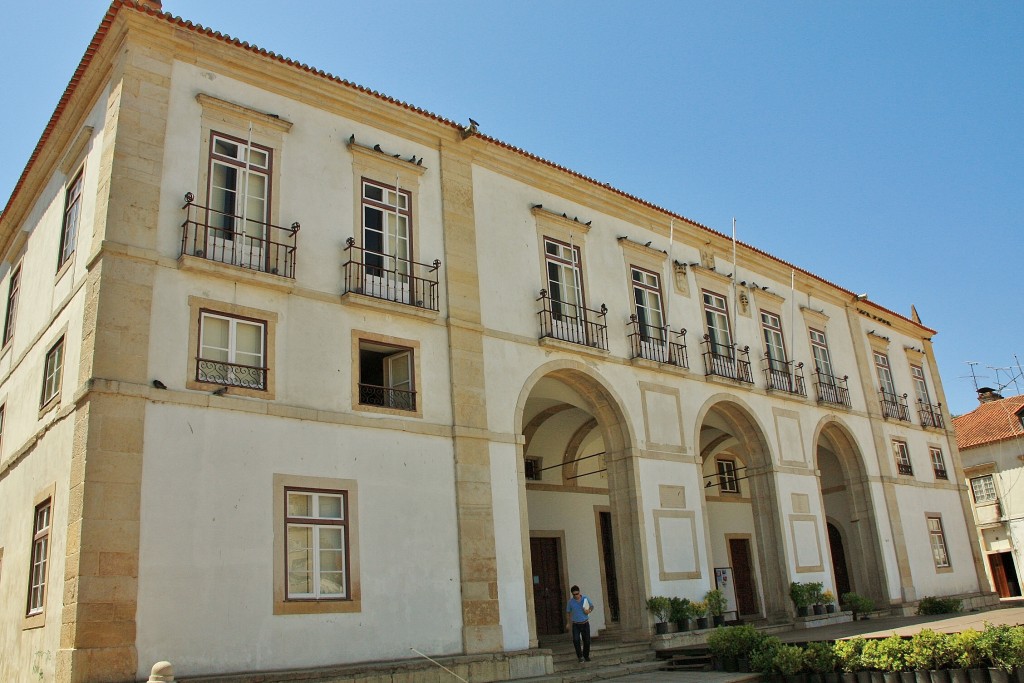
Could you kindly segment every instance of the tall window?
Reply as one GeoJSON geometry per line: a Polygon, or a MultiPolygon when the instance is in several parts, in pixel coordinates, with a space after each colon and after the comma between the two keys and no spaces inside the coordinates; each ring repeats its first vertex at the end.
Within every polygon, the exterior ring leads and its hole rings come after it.
{"type": "Polygon", "coordinates": [[[716,459],[719,486],[722,493],[739,493],[739,487],[736,464],[734,460],[728,459],[716,459]]]}
{"type": "Polygon", "coordinates": [[[659,274],[633,266],[631,266],[631,277],[634,301],[641,341],[646,342],[664,342],[665,336],[659,274]]]}
{"type": "Polygon", "coordinates": [[[359,404],[377,406],[399,410],[416,411],[416,395],[414,383],[414,358],[412,349],[364,340],[359,341],[359,404]]]}
{"type": "Polygon", "coordinates": [[[6,312],[2,343],[5,345],[10,341],[14,333],[17,310],[18,298],[20,287],[21,266],[19,265],[12,273],[10,281],[6,307],[6,312]]]}
{"type": "Polygon", "coordinates": [[[45,602],[48,557],[49,551],[49,534],[51,523],[51,517],[52,499],[48,498],[36,506],[33,519],[33,538],[30,558],[29,585],[27,604],[27,615],[31,616],[42,612],[45,602]]]}
{"type": "Polygon", "coordinates": [[[286,489],[286,515],[285,519],[287,551],[286,563],[287,598],[301,600],[345,599],[350,596],[347,566],[349,545],[347,499],[347,491],[286,489]]]}
{"type": "Polygon", "coordinates": [[[944,461],[942,450],[936,447],[930,447],[930,455],[934,474],[936,479],[948,479],[948,475],[944,461]]]}
{"type": "Polygon", "coordinates": [[[905,475],[913,475],[913,471],[907,442],[897,440],[893,442],[894,454],[898,473],[905,475]]]}
{"type": "Polygon", "coordinates": [[[930,406],[931,402],[929,393],[922,366],[910,365],[917,400],[926,407],[930,406]]]}
{"type": "Polygon", "coordinates": [[[196,380],[200,381],[252,389],[265,389],[267,368],[265,360],[266,328],[265,322],[205,311],[200,312],[200,336],[198,352],[196,380]]]}
{"type": "Polygon", "coordinates": [[[821,381],[831,384],[834,380],[834,373],[832,368],[826,336],[824,332],[812,328],[809,331],[810,343],[816,371],[822,375],[821,381]]]}
{"type": "Polygon", "coordinates": [[[393,286],[407,286],[412,255],[411,234],[411,192],[404,190],[397,191],[395,187],[363,179],[362,186],[363,236],[364,262],[368,276],[383,278],[393,286]]]}
{"type": "Polygon", "coordinates": [[[889,397],[895,396],[896,392],[891,373],[888,357],[884,353],[875,352],[874,357],[877,374],[881,390],[889,397]]]}
{"type": "Polygon", "coordinates": [[[269,207],[271,150],[242,140],[218,133],[213,133],[211,139],[209,206],[213,213],[208,224],[221,230],[214,236],[231,241],[240,233],[259,240],[264,239],[269,207]]]}
{"type": "Polygon", "coordinates": [[[60,246],[58,269],[65,264],[75,251],[81,211],[81,200],[83,172],[80,169],[66,190],[60,246]]]}
{"type": "Polygon", "coordinates": [[[930,542],[933,554],[933,558],[936,568],[944,568],[950,566],[941,518],[929,516],[927,520],[930,542]]]}
{"type": "Polygon", "coordinates": [[[761,317],[763,336],[770,369],[774,371],[787,371],[787,360],[784,342],[781,320],[779,316],[772,313],[762,312],[761,317]]]}
{"type": "Polygon", "coordinates": [[[712,347],[712,352],[716,355],[722,355],[733,356],[732,341],[726,300],[723,296],[707,291],[703,291],[703,300],[706,324],[712,347]]]}
{"type": "Polygon", "coordinates": [[[560,321],[565,319],[582,321],[584,301],[581,281],[580,248],[549,238],[544,238],[545,252],[547,287],[551,300],[552,318],[560,321]]]}
{"type": "Polygon", "coordinates": [[[970,482],[973,496],[976,504],[984,504],[991,503],[996,501],[996,493],[993,476],[992,474],[987,474],[982,476],[971,478],[970,482]]]}
{"type": "Polygon", "coordinates": [[[50,349],[47,353],[45,359],[43,385],[40,406],[46,406],[60,394],[64,349],[64,337],[61,337],[50,349]]]}

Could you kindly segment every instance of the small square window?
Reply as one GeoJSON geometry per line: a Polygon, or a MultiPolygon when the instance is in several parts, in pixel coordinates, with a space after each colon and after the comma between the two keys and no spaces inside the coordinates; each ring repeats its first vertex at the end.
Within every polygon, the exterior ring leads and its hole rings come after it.
{"type": "Polygon", "coordinates": [[[358,345],[359,359],[358,401],[360,405],[374,406],[396,410],[416,412],[417,408],[417,397],[415,385],[415,375],[414,354],[412,349],[368,340],[360,340],[358,345]]]}
{"type": "Polygon", "coordinates": [[[205,310],[200,313],[200,335],[196,368],[196,381],[257,390],[266,390],[266,322],[242,318],[205,310]]]}
{"type": "Polygon", "coordinates": [[[61,389],[62,371],[64,356],[64,337],[62,336],[50,349],[47,353],[45,359],[43,383],[40,406],[45,407],[58,398],[61,389]]]}
{"type": "Polygon", "coordinates": [[[971,478],[970,481],[973,497],[977,505],[987,504],[995,502],[997,497],[992,473],[982,476],[971,478]]]}
{"type": "Polygon", "coordinates": [[[542,459],[535,457],[526,457],[524,460],[524,465],[525,479],[529,481],[540,481],[542,478],[542,459]]]}

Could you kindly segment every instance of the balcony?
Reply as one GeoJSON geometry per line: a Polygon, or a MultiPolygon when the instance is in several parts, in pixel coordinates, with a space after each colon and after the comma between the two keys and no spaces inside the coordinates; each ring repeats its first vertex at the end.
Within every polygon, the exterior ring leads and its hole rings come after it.
{"type": "Polygon", "coordinates": [[[344,265],[344,293],[350,292],[388,301],[404,304],[433,311],[439,311],[438,286],[438,272],[442,261],[436,260],[431,264],[425,264],[383,253],[367,250],[356,245],[353,237],[346,239],[347,260],[344,265]]]}
{"type": "Polygon", "coordinates": [[[895,419],[907,422],[911,422],[909,408],[907,402],[907,394],[901,396],[882,389],[879,393],[883,417],[895,419]]]}
{"type": "Polygon", "coordinates": [[[935,479],[948,480],[948,474],[946,469],[942,468],[933,468],[935,479]]]}
{"type": "Polygon", "coordinates": [[[929,428],[944,429],[944,421],[941,410],[941,404],[931,405],[918,400],[918,411],[922,426],[929,428]]]}
{"type": "Polygon", "coordinates": [[[842,406],[849,408],[851,407],[850,396],[848,385],[848,377],[846,376],[839,378],[818,370],[815,373],[815,388],[818,402],[842,406]]]}
{"type": "Polygon", "coordinates": [[[537,300],[542,302],[542,309],[538,312],[541,330],[541,338],[552,338],[571,343],[601,349],[607,352],[608,348],[606,317],[607,308],[603,303],[600,310],[589,309],[576,303],[565,302],[549,297],[547,290],[542,289],[537,300]]]}
{"type": "Polygon", "coordinates": [[[791,361],[782,361],[773,359],[766,353],[762,360],[767,389],[771,391],[783,392],[795,395],[806,396],[806,391],[803,373],[803,363],[795,363],[791,361]]]}
{"type": "Polygon", "coordinates": [[[267,368],[250,366],[199,358],[197,362],[196,379],[197,381],[256,390],[266,390],[267,368]]]}
{"type": "Polygon", "coordinates": [[[637,316],[633,313],[626,328],[632,331],[628,336],[631,344],[632,358],[640,358],[659,363],[668,364],[688,370],[687,348],[685,342],[686,330],[682,329],[677,333],[672,332],[670,326],[656,327],[638,321],[637,316]],[[673,334],[681,341],[670,341],[673,334]]]}
{"type": "Polygon", "coordinates": [[[713,341],[709,335],[705,335],[702,344],[704,348],[702,355],[704,360],[706,376],[717,376],[724,377],[748,384],[753,384],[752,372],[749,357],[749,347],[738,348],[735,344],[726,345],[713,341]]]}
{"type": "Polygon", "coordinates": [[[913,470],[912,465],[908,462],[897,462],[897,470],[900,475],[904,475],[913,476],[913,470]]]}
{"type": "Polygon", "coordinates": [[[369,405],[399,410],[416,411],[416,392],[375,385],[359,384],[359,403],[363,405],[369,405]]]}
{"type": "Polygon", "coordinates": [[[185,195],[186,218],[182,225],[182,238],[181,255],[202,258],[212,261],[294,279],[297,253],[296,236],[300,226],[297,221],[287,228],[202,206],[194,203],[194,195],[190,192],[185,195]]]}

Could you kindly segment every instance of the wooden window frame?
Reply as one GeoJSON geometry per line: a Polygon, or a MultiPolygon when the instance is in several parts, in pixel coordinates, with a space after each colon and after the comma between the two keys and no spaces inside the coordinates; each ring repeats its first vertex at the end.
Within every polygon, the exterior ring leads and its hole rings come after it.
{"type": "Polygon", "coordinates": [[[537,482],[542,481],[543,477],[541,469],[543,460],[539,457],[529,456],[524,456],[524,479],[527,481],[532,481],[537,482]]]}
{"type": "Polygon", "coordinates": [[[731,328],[727,297],[710,290],[702,289],[702,306],[704,314],[704,325],[708,335],[715,347],[724,347],[728,350],[726,354],[720,354],[717,350],[713,349],[714,354],[733,356],[734,350],[733,332],[731,328]],[[722,315],[725,322],[725,331],[729,339],[725,343],[714,337],[709,317],[709,312],[722,315]],[[723,303],[720,307],[709,301],[709,297],[717,299],[723,303]]]}
{"type": "Polygon", "coordinates": [[[716,470],[719,486],[719,494],[741,494],[737,473],[736,460],[729,458],[716,458],[716,470]]]}
{"type": "Polygon", "coordinates": [[[884,393],[894,397],[897,396],[895,385],[892,375],[890,362],[887,354],[877,351],[873,351],[875,365],[877,378],[879,382],[879,387],[884,393]]]}
{"type": "Polygon", "coordinates": [[[195,381],[204,384],[213,384],[262,392],[267,390],[269,370],[267,359],[268,327],[266,320],[237,315],[226,314],[220,311],[204,308],[200,310],[199,335],[197,342],[196,370],[195,381]],[[261,366],[244,366],[263,370],[263,379],[262,386],[256,387],[239,387],[235,385],[209,378],[201,378],[199,365],[200,361],[219,362],[225,362],[231,365],[235,365],[237,350],[236,336],[234,331],[238,322],[258,326],[261,331],[261,366]],[[226,320],[229,325],[229,332],[228,361],[218,361],[202,357],[203,349],[203,333],[207,319],[217,319],[226,320]]]}
{"type": "MultiPolygon", "coordinates": [[[[576,306],[582,309],[586,309],[586,290],[584,280],[584,269],[580,245],[546,235],[542,239],[542,253],[544,261],[544,284],[552,303],[553,311],[556,302],[576,306]],[[566,301],[562,299],[556,299],[552,290],[549,267],[552,263],[562,267],[567,266],[573,272],[575,281],[573,285],[577,292],[579,298],[575,301],[566,301]],[[569,249],[575,263],[561,255],[562,249],[569,249]],[[548,251],[548,244],[555,246],[559,249],[559,254],[553,254],[548,251]]],[[[564,290],[565,282],[558,282],[559,286],[564,290]]],[[[583,317],[583,310],[577,312],[579,317],[583,317]]]]}
{"type": "Polygon", "coordinates": [[[759,316],[761,321],[762,337],[765,345],[765,349],[769,359],[769,367],[773,370],[788,371],[788,353],[786,347],[786,342],[782,324],[781,316],[773,312],[762,310],[759,316]],[[779,343],[782,350],[782,358],[773,358],[771,355],[771,346],[769,345],[768,338],[770,334],[777,334],[779,343]],[[782,367],[775,367],[778,363],[782,367]],[[766,320],[766,317],[772,320],[766,320]]]}
{"type": "Polygon", "coordinates": [[[664,297],[661,285],[661,275],[653,271],[630,263],[630,283],[633,295],[633,306],[638,322],[642,325],[639,330],[643,341],[651,341],[650,337],[654,337],[654,341],[662,343],[666,340],[663,337],[667,323],[665,318],[664,297]],[[655,326],[641,314],[641,307],[645,310],[655,310],[653,306],[649,305],[651,296],[657,297],[657,305],[656,309],[658,317],[661,321],[661,325],[655,326]],[[650,284],[646,281],[637,279],[637,273],[643,278],[653,278],[654,284],[650,284]],[[643,306],[636,299],[643,298],[643,306]],[[656,336],[649,332],[657,329],[656,336]]]}
{"type": "Polygon", "coordinates": [[[944,456],[941,448],[934,446],[929,446],[929,453],[935,478],[949,480],[949,475],[946,466],[944,456]]]}
{"type": "Polygon", "coordinates": [[[905,440],[895,439],[892,442],[895,462],[898,474],[904,476],[913,476],[913,467],[908,444],[905,440]],[[907,471],[900,471],[900,465],[905,466],[907,471]]]}
{"type": "Polygon", "coordinates": [[[25,599],[25,608],[22,624],[22,629],[34,629],[45,625],[51,561],[54,557],[51,531],[54,523],[55,497],[56,485],[52,484],[37,493],[33,500],[33,512],[30,525],[31,537],[29,552],[25,599]],[[37,549],[41,543],[45,543],[44,550],[45,555],[40,570],[36,573],[37,561],[37,549]],[[39,528],[39,513],[42,507],[48,507],[47,527],[39,528]],[[38,600],[34,601],[34,592],[38,589],[38,600]]]}
{"type": "Polygon", "coordinates": [[[352,330],[352,363],[351,367],[352,387],[352,408],[357,411],[377,413],[403,417],[423,418],[424,399],[420,345],[418,341],[400,338],[359,330],[352,330]],[[392,348],[399,352],[409,352],[411,360],[411,391],[414,392],[415,404],[412,410],[361,402],[361,347],[363,343],[372,344],[392,348]]]}
{"type": "Polygon", "coordinates": [[[972,495],[975,505],[986,505],[993,504],[997,501],[998,497],[995,485],[995,478],[993,473],[989,473],[969,478],[972,495]],[[979,487],[976,483],[987,479],[989,483],[989,487],[985,487],[985,497],[979,501],[978,492],[979,487]],[[991,495],[986,489],[991,488],[991,495]]]}
{"type": "Polygon", "coordinates": [[[13,339],[15,329],[18,300],[20,291],[22,264],[20,263],[13,269],[9,283],[7,301],[5,311],[5,319],[3,333],[2,345],[5,346],[13,339]]]}
{"type": "Polygon", "coordinates": [[[64,200],[57,269],[58,273],[70,261],[76,250],[79,229],[81,224],[81,215],[84,175],[84,167],[80,167],[66,187],[64,200]]]}
{"type": "Polygon", "coordinates": [[[276,396],[276,341],[276,327],[278,320],[278,314],[273,312],[189,295],[188,302],[190,313],[188,350],[186,360],[186,377],[185,386],[189,389],[208,392],[226,387],[228,395],[273,400],[276,396]],[[264,328],[264,388],[258,389],[229,385],[198,379],[198,361],[201,347],[202,317],[204,313],[262,324],[264,328]]]}
{"type": "Polygon", "coordinates": [[[62,334],[59,338],[49,349],[44,358],[43,381],[40,399],[40,410],[44,410],[51,405],[59,402],[62,385],[62,376],[65,357],[65,335],[62,334]],[[51,360],[51,358],[57,357],[51,372],[51,360]]]}
{"type": "Polygon", "coordinates": [[[952,565],[944,530],[941,515],[934,513],[926,513],[927,527],[929,538],[929,544],[932,551],[933,560],[936,570],[941,571],[952,571],[952,565]],[[937,550],[941,550],[941,559],[937,550]],[[938,547],[935,545],[938,540],[938,547]]]}
{"type": "MultiPolygon", "coordinates": [[[[315,591],[311,594],[301,594],[293,595],[290,590],[288,580],[289,570],[286,566],[286,600],[290,601],[307,600],[319,601],[330,600],[346,600],[350,594],[348,570],[349,563],[348,502],[348,492],[342,489],[325,489],[285,486],[285,515],[284,519],[286,540],[292,528],[311,528],[313,532],[313,547],[311,551],[313,566],[308,568],[315,591]],[[343,595],[319,595],[321,580],[319,559],[322,549],[319,545],[317,532],[322,528],[336,528],[343,529],[342,549],[343,553],[343,595]],[[309,495],[315,503],[322,496],[340,499],[341,517],[336,519],[321,516],[315,513],[309,516],[293,516],[289,513],[288,499],[291,494],[309,495]]],[[[288,562],[286,549],[286,565],[288,562]]]]}
{"type": "Polygon", "coordinates": [[[912,380],[914,387],[917,400],[926,408],[931,408],[931,399],[923,367],[924,366],[912,364],[910,366],[912,380]]]}

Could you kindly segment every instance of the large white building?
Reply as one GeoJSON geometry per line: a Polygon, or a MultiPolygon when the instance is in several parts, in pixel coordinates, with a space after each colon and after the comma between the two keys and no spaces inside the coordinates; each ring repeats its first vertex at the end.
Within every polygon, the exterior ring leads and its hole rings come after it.
{"type": "Polygon", "coordinates": [[[537,637],[562,630],[567,586],[578,582],[595,599],[594,628],[640,639],[649,635],[648,595],[699,598],[715,584],[714,569],[731,567],[741,616],[773,623],[791,620],[790,581],[819,581],[838,593],[853,590],[899,611],[930,595],[957,595],[982,604],[984,575],[931,344],[933,330],[748,245],[734,246],[725,235],[443,118],[163,13],[158,1],[114,0],[0,217],[1,296],[6,297],[0,376],[0,680],[119,681],[145,677],[154,661],[170,660],[181,676],[409,658],[410,654],[492,654],[508,678],[534,671],[537,637]]]}

